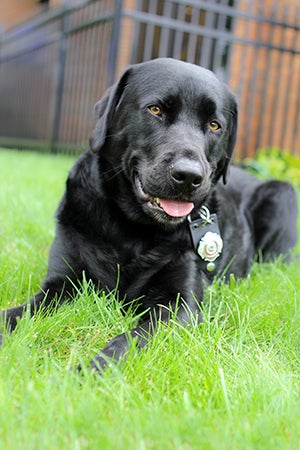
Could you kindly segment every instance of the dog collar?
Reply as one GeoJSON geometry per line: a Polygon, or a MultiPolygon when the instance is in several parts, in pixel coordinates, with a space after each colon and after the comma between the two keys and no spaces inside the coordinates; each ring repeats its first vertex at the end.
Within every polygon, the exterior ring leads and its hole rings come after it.
{"type": "Polygon", "coordinates": [[[223,247],[223,241],[221,237],[216,214],[211,214],[209,210],[206,206],[202,206],[199,212],[199,217],[193,220],[189,214],[188,219],[189,228],[194,249],[201,260],[203,268],[208,272],[212,273],[216,270],[220,261],[220,257],[223,247]]]}

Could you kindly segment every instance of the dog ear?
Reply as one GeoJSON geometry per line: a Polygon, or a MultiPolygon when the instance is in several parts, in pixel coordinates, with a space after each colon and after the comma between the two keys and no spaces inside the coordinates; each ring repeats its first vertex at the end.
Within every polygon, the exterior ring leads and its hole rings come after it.
{"type": "Polygon", "coordinates": [[[110,87],[105,93],[103,98],[96,103],[94,107],[94,127],[91,136],[89,140],[90,148],[93,152],[98,152],[103,146],[105,142],[109,128],[112,122],[114,113],[121,100],[124,91],[127,84],[130,71],[130,69],[127,69],[120,79],[119,82],[110,87]]]}
{"type": "Polygon", "coordinates": [[[231,117],[230,129],[226,153],[226,158],[221,175],[223,180],[223,183],[226,184],[227,180],[227,175],[232,156],[234,149],[236,141],[237,136],[238,116],[238,108],[237,103],[234,96],[231,94],[230,108],[229,113],[231,117]]]}

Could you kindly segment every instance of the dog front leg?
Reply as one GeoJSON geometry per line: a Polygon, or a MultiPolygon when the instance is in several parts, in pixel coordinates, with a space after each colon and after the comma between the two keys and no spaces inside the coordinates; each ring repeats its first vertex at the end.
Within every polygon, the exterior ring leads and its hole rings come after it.
{"type": "MultiPolygon", "coordinates": [[[[178,302],[177,302],[167,308],[162,306],[156,308],[150,315],[150,320],[143,323],[137,327],[131,330],[127,333],[123,333],[110,340],[100,353],[99,353],[91,360],[90,365],[95,371],[100,371],[105,369],[109,361],[117,361],[121,358],[126,355],[134,339],[137,347],[140,349],[145,347],[157,329],[158,321],[161,321],[167,323],[173,318],[178,323],[184,326],[186,326],[192,323],[200,323],[202,319],[198,303],[193,298],[192,301],[186,302],[182,300],[178,306],[178,302]]],[[[81,371],[82,368],[79,364],[78,371],[81,371]]]]}
{"type": "MultiPolygon", "coordinates": [[[[90,365],[94,371],[99,371],[104,370],[109,362],[112,361],[116,362],[124,356],[128,351],[132,343],[132,340],[136,340],[137,348],[142,348],[147,345],[149,339],[153,335],[155,328],[153,323],[147,321],[135,328],[126,333],[123,333],[110,340],[108,344],[90,361],[90,365]]],[[[80,372],[82,368],[80,364],[77,368],[80,372]]]]}
{"type": "MultiPolygon", "coordinates": [[[[30,317],[37,313],[40,309],[46,309],[58,306],[68,299],[74,297],[76,293],[74,286],[70,281],[64,282],[62,279],[60,282],[52,283],[45,283],[42,290],[40,291],[27,302],[25,302],[15,307],[2,311],[0,318],[0,325],[5,327],[10,334],[16,327],[18,322],[24,315],[28,313],[30,317]]],[[[2,343],[2,334],[0,330],[0,347],[2,343]]]]}

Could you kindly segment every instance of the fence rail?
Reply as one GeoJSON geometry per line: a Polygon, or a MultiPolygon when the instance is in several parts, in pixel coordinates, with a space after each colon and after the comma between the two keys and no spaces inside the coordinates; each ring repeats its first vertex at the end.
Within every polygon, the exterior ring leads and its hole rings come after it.
{"type": "Polygon", "coordinates": [[[135,2],[116,0],[86,0],[78,4],[47,12],[17,29],[0,35],[0,144],[6,146],[39,148],[48,151],[81,151],[85,148],[91,131],[93,105],[119,74],[119,67],[161,56],[173,57],[202,65],[215,71],[218,76],[228,83],[238,96],[241,110],[237,152],[240,157],[251,155],[260,147],[274,146],[300,153],[300,9],[296,1],[264,2],[257,0],[139,0],[135,2]],[[130,52],[123,52],[124,45],[130,48],[130,52]]]}
{"type": "Polygon", "coordinates": [[[117,38],[114,26],[121,2],[101,1],[88,0],[76,6],[63,8],[55,12],[50,12],[25,25],[19,30],[3,35],[1,40],[0,67],[0,86],[1,92],[0,119],[0,142],[4,145],[35,147],[54,152],[60,149],[72,151],[81,150],[86,146],[92,123],[92,106],[101,95],[107,86],[113,82],[115,71],[115,59],[111,57],[116,51],[117,38]]]}

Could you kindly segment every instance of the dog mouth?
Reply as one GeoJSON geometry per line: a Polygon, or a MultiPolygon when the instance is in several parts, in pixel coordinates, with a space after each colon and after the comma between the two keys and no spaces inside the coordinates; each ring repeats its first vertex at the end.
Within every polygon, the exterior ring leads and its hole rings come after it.
{"type": "Polygon", "coordinates": [[[169,217],[177,219],[184,218],[189,215],[195,206],[193,202],[189,201],[181,200],[173,198],[164,198],[150,195],[145,192],[143,185],[137,173],[134,178],[136,188],[138,196],[142,201],[146,203],[149,208],[158,212],[164,213],[169,217]]]}

